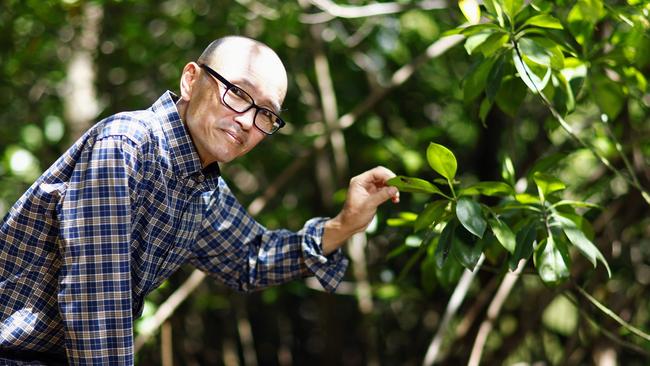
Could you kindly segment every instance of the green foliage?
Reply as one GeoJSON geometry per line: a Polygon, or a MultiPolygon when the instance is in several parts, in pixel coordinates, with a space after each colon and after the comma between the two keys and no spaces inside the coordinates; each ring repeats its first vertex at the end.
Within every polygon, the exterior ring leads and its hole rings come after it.
{"type": "MultiPolygon", "coordinates": [[[[573,246],[595,266],[597,260],[603,263],[610,278],[611,271],[605,258],[584,232],[570,217],[576,218],[574,208],[592,206],[587,202],[562,200],[559,193],[567,187],[559,178],[547,173],[537,172],[533,173],[533,180],[537,188],[539,199],[522,199],[523,195],[516,195],[511,186],[504,182],[479,182],[462,189],[454,189],[462,184],[451,180],[456,176],[456,158],[450,150],[436,143],[430,143],[426,153],[432,169],[446,177],[451,196],[443,200],[432,201],[419,215],[408,213],[408,220],[404,220],[406,213],[400,213],[400,221],[389,219],[388,224],[394,226],[413,225],[415,233],[440,223],[444,213],[447,221],[440,235],[434,257],[439,269],[450,259],[449,254],[464,267],[473,271],[484,248],[487,228],[506,251],[500,258],[512,268],[522,259],[528,259],[534,250],[534,263],[541,280],[548,285],[557,285],[568,279],[570,267],[569,243],[573,246]],[[481,195],[502,197],[500,202],[492,206],[481,204],[479,200],[481,195]],[[561,205],[567,211],[557,211],[561,205]],[[446,212],[447,207],[452,207],[451,211],[446,212]],[[520,228],[514,232],[511,227],[520,228]]],[[[435,184],[419,178],[396,177],[387,183],[410,192],[437,194],[441,191],[435,184]],[[421,187],[431,187],[437,188],[425,190],[421,187]]],[[[423,240],[421,245],[428,245],[430,241],[423,240]]]]}

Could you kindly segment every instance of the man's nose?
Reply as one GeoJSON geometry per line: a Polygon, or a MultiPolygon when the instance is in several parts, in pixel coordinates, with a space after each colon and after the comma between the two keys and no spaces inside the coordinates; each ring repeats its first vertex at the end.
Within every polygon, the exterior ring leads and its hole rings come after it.
{"type": "Polygon", "coordinates": [[[241,113],[237,113],[235,116],[235,121],[241,126],[242,130],[248,130],[252,128],[253,127],[256,110],[255,108],[251,108],[245,112],[241,113]]]}

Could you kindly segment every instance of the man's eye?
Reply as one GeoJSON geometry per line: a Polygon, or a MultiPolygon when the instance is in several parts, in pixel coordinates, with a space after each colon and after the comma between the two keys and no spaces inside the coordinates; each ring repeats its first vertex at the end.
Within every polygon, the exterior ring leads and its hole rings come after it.
{"type": "Polygon", "coordinates": [[[270,110],[266,109],[261,109],[260,111],[264,117],[269,118],[267,119],[273,120],[274,115],[273,114],[270,110]]]}
{"type": "Polygon", "coordinates": [[[237,87],[232,87],[230,90],[233,94],[240,98],[245,99],[247,99],[247,95],[244,91],[237,87]]]}

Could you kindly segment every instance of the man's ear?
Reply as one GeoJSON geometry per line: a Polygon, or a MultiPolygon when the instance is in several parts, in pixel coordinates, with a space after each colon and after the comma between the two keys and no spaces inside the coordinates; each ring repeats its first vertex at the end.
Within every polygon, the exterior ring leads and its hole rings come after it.
{"type": "Polygon", "coordinates": [[[198,79],[199,73],[199,66],[196,62],[187,63],[183,69],[180,81],[180,96],[181,100],[188,101],[191,99],[192,91],[195,83],[198,79]]]}

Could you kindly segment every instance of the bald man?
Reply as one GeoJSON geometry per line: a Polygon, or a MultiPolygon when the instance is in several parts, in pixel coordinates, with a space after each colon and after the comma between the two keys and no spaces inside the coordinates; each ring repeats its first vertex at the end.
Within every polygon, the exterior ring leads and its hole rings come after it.
{"type": "Polygon", "coordinates": [[[300,231],[268,230],[249,217],[220,176],[219,165],[243,155],[285,124],[279,113],[287,88],[286,72],[278,56],[266,45],[248,38],[233,36],[219,39],[210,44],[197,61],[188,63],[182,71],[179,96],[167,91],[149,109],[112,115],[93,126],[29,188],[11,209],[0,225],[0,364],[78,364],[133,365],[133,320],[142,313],[144,297],[184,264],[188,262],[237,291],[252,291],[313,274],[327,291],[335,291],[348,263],[339,249],[352,234],[364,230],[383,201],[399,199],[397,190],[384,184],[394,174],[381,166],[352,178],[342,211],[335,218],[311,218],[300,231]]]}

